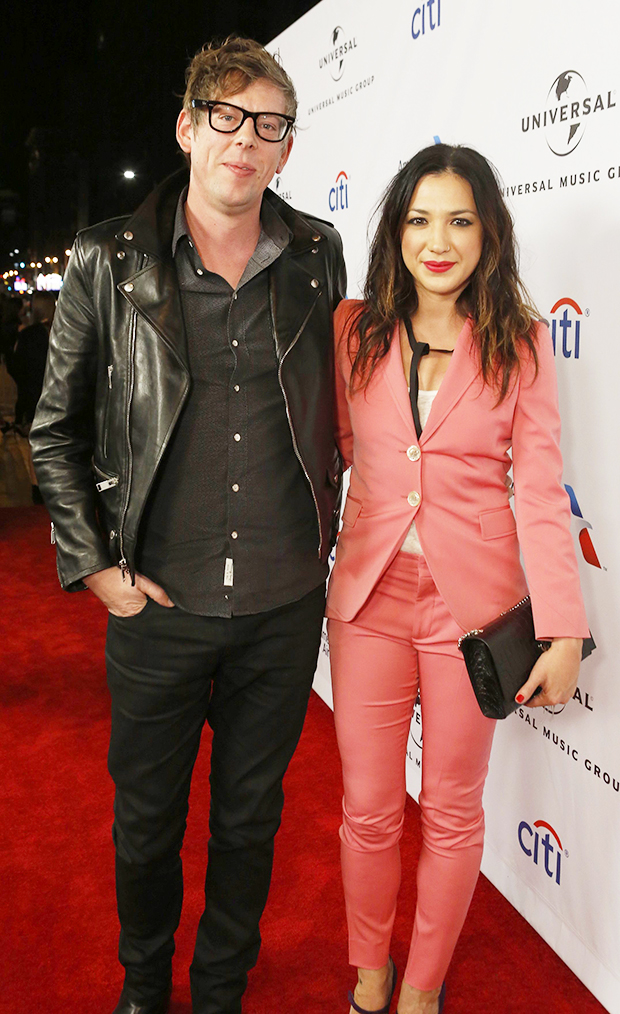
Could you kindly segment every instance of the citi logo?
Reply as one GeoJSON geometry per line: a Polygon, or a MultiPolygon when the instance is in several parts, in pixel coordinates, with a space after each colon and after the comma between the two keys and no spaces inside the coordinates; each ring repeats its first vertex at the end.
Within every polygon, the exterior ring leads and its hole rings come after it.
{"type": "Polygon", "coordinates": [[[563,848],[559,837],[551,825],[543,820],[537,820],[532,827],[525,821],[521,821],[518,828],[518,841],[523,852],[535,865],[543,866],[547,876],[559,886],[561,882],[561,869],[563,848]]]}
{"type": "Polygon", "coordinates": [[[413,13],[411,29],[413,39],[415,40],[429,32],[433,31],[441,26],[441,0],[425,0],[413,13]]]}
{"type": "Polygon", "coordinates": [[[347,39],[344,30],[341,26],[336,26],[332,32],[331,41],[331,48],[327,53],[319,58],[319,68],[328,67],[333,81],[339,81],[342,77],[344,72],[345,60],[348,54],[357,48],[357,42],[355,37],[347,39]]]}
{"type": "Polygon", "coordinates": [[[329,190],[329,208],[331,212],[348,209],[348,178],[346,172],[341,171],[336,178],[335,185],[329,190]]]}
{"type": "Polygon", "coordinates": [[[522,117],[522,133],[544,128],[546,141],[551,151],[562,158],[575,150],[584,135],[588,116],[615,108],[614,91],[610,90],[595,95],[589,94],[589,90],[582,75],[575,70],[569,69],[558,75],[549,89],[544,110],[522,117]]]}
{"type": "Polygon", "coordinates": [[[578,532],[578,538],[584,559],[589,564],[602,570],[602,568],[595,550],[590,533],[592,525],[584,519],[573,488],[569,485],[565,483],[565,488],[569,496],[572,515],[577,520],[578,532]]]}
{"type": "MultiPolygon", "coordinates": [[[[551,335],[553,344],[554,356],[560,346],[563,357],[579,359],[581,348],[581,319],[583,311],[576,301],[568,297],[564,297],[556,302],[550,311],[552,316],[551,325],[551,335]]],[[[586,309],[586,317],[590,311],[586,309]]]]}

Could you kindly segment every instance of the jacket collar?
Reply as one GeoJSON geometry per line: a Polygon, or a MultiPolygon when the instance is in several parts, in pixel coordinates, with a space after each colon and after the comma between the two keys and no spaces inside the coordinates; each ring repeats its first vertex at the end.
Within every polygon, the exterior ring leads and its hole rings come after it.
{"type": "Polygon", "coordinates": [[[189,170],[181,169],[158,185],[125,223],[116,236],[119,241],[159,260],[171,258],[172,240],[176,210],[180,194],[189,181],[189,170]]]}
{"type": "MultiPolygon", "coordinates": [[[[116,236],[119,241],[159,260],[165,260],[172,257],[172,245],[176,212],[180,194],[189,183],[189,170],[184,168],[176,172],[158,185],[127,221],[116,236]]],[[[307,221],[273,192],[267,188],[262,198],[279,216],[291,232],[290,252],[294,255],[302,253],[313,247],[320,237],[307,221]]]]}
{"type": "MultiPolygon", "coordinates": [[[[172,251],[174,224],[179,197],[188,180],[188,171],[184,169],[170,177],[157,187],[117,233],[119,242],[149,256],[149,262],[119,284],[120,291],[141,317],[148,321],[174,354],[185,372],[189,371],[181,301],[172,251]]],[[[316,243],[322,238],[312,225],[270,190],[266,190],[263,199],[271,205],[291,232],[291,241],[272,267],[270,274],[270,290],[274,332],[278,357],[281,361],[302,332],[321,293],[318,280],[313,277],[314,264],[308,266],[299,255],[316,248],[316,243]]]]}

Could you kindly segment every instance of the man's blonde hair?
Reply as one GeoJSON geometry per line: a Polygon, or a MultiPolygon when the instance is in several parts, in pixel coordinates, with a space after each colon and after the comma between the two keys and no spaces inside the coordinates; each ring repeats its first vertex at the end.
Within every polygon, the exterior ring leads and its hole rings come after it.
{"type": "Polygon", "coordinates": [[[297,109],[297,97],[293,83],[277,59],[256,41],[230,35],[223,43],[209,43],[196,53],[186,70],[186,88],[183,103],[183,107],[189,116],[195,131],[200,121],[201,110],[191,107],[192,100],[197,98],[211,100],[234,95],[259,80],[267,80],[280,89],[285,97],[287,114],[295,117],[297,109]]]}

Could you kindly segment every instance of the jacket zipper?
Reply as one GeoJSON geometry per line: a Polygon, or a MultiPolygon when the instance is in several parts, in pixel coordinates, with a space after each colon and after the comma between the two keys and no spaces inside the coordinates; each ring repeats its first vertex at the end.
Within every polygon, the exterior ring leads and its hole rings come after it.
{"type": "MultiPolygon", "coordinates": [[[[313,485],[300,453],[293,426],[288,399],[282,380],[282,370],[284,362],[290,351],[294,348],[314,308],[314,302],[296,335],[279,362],[278,373],[278,381],[283,395],[287,417],[295,454],[298,459],[311,490],[317,516],[319,535],[318,556],[321,560],[323,537],[319,506],[313,485]]],[[[275,310],[273,291],[270,292],[272,315],[272,325],[277,359],[277,336],[275,310]]]]}
{"type": "Polygon", "coordinates": [[[114,369],[114,365],[108,365],[107,370],[108,385],[107,388],[106,404],[104,416],[103,456],[107,459],[108,443],[108,431],[109,415],[112,385],[112,377],[114,369]]]}
{"type": "Polygon", "coordinates": [[[132,480],[133,466],[133,452],[131,443],[130,424],[130,415],[134,384],[134,358],[137,321],[137,311],[132,308],[130,327],[128,366],[128,388],[125,421],[125,434],[127,443],[128,459],[127,482],[119,529],[119,545],[120,557],[118,565],[123,575],[123,580],[130,569],[125,557],[124,546],[124,526],[128,510],[132,480]]]}

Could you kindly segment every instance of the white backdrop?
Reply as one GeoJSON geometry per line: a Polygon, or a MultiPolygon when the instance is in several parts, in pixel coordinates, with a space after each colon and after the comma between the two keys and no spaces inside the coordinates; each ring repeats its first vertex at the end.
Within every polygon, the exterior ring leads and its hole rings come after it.
{"type": "MultiPolygon", "coordinates": [[[[620,595],[620,542],[617,525],[620,498],[618,386],[620,365],[617,288],[620,284],[620,119],[617,95],[620,16],[616,0],[520,0],[519,4],[486,0],[324,0],[271,44],[296,82],[300,101],[299,130],[290,162],[273,188],[294,206],[334,222],[343,237],[349,274],[349,296],[358,296],[365,263],[369,217],[388,180],[418,149],[437,140],[474,146],[499,169],[520,239],[522,272],[537,305],[554,332],[563,424],[565,480],[572,490],[575,539],[587,609],[598,650],[583,666],[577,695],[560,715],[523,709],[498,726],[485,798],[487,830],[483,872],[534,926],[612,1014],[620,1014],[620,690],[614,653],[620,595]]],[[[408,747],[408,785],[414,797],[419,791],[422,724],[416,712],[408,747]]],[[[331,704],[326,641],[314,685],[331,704]]]]}

